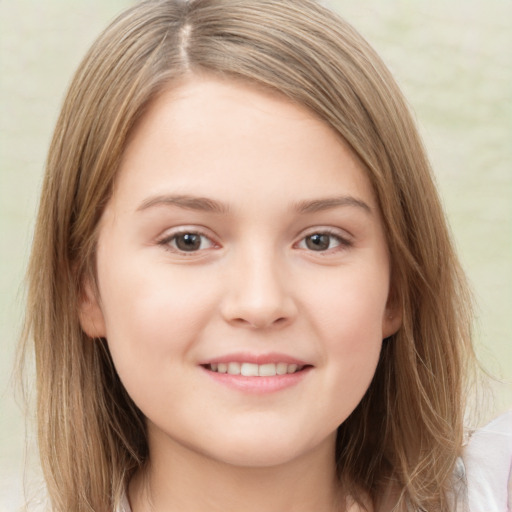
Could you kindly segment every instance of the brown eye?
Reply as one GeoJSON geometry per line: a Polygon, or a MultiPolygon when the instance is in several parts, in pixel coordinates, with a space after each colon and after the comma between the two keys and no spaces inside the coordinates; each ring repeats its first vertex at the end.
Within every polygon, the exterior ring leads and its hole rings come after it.
{"type": "Polygon", "coordinates": [[[320,253],[329,251],[328,254],[350,248],[352,245],[352,241],[348,238],[346,238],[339,234],[328,231],[319,231],[303,237],[297,245],[298,248],[320,253]]]}
{"type": "Polygon", "coordinates": [[[327,234],[316,233],[305,238],[305,243],[307,248],[314,251],[324,251],[330,248],[332,239],[335,238],[331,235],[327,234]]]}
{"type": "Polygon", "coordinates": [[[163,239],[157,243],[170,251],[176,253],[192,253],[197,252],[215,247],[215,243],[207,236],[200,233],[192,232],[184,232],[173,234],[163,239]]]}
{"type": "Polygon", "coordinates": [[[209,236],[199,231],[190,231],[186,228],[177,229],[165,236],[157,242],[159,246],[161,246],[166,250],[176,254],[184,256],[187,255],[193,256],[197,253],[202,255],[203,251],[219,248],[215,241],[209,236]]]}
{"type": "Polygon", "coordinates": [[[183,233],[185,234],[176,235],[174,238],[174,245],[178,250],[188,252],[200,250],[202,241],[202,236],[198,234],[192,233],[183,233]]]}

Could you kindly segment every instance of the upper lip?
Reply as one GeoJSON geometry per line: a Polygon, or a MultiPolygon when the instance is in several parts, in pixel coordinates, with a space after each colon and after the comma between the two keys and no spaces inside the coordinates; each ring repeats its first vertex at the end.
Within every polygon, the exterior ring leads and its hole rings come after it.
{"type": "Polygon", "coordinates": [[[201,362],[200,365],[208,365],[212,364],[236,362],[243,363],[250,363],[259,365],[284,363],[289,364],[294,364],[301,366],[312,365],[308,362],[286,354],[276,353],[259,354],[249,353],[232,353],[210,358],[201,362]]]}

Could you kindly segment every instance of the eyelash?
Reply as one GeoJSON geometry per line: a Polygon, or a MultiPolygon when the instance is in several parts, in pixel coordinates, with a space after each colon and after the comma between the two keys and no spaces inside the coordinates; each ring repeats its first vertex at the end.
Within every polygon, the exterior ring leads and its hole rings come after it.
{"type": "MultiPolygon", "coordinates": [[[[336,252],[346,250],[353,246],[353,242],[347,237],[342,236],[337,230],[326,228],[322,228],[311,232],[302,237],[298,244],[306,243],[307,239],[316,235],[324,235],[328,236],[331,240],[334,239],[337,244],[335,247],[330,247],[324,250],[316,251],[311,249],[310,252],[317,253],[322,256],[336,252]]],[[[329,240],[329,246],[331,243],[329,240]]]]}
{"type": "Polygon", "coordinates": [[[178,247],[174,247],[170,244],[176,243],[176,239],[181,236],[189,235],[196,236],[200,237],[202,240],[207,239],[211,245],[208,249],[213,247],[218,246],[212,239],[211,237],[199,231],[192,229],[183,229],[173,233],[157,241],[158,245],[163,246],[166,250],[186,256],[192,256],[196,253],[202,250],[207,250],[205,249],[201,249],[189,251],[179,249],[178,247]]]}
{"type": "MultiPolygon", "coordinates": [[[[167,250],[185,256],[192,256],[201,251],[202,251],[220,246],[209,236],[199,231],[191,229],[184,229],[164,237],[156,243],[161,246],[167,250]],[[188,251],[180,249],[176,246],[173,247],[171,244],[176,244],[176,238],[186,235],[199,236],[202,240],[207,239],[210,243],[210,247],[188,251]]],[[[306,244],[307,239],[316,235],[325,236],[330,237],[328,249],[316,251],[312,249],[302,248],[309,252],[316,253],[323,255],[348,249],[353,246],[353,242],[345,237],[341,236],[339,232],[328,228],[323,228],[309,233],[302,237],[294,246],[297,246],[303,243],[306,244]],[[335,247],[330,247],[333,238],[337,244],[335,247]]]]}

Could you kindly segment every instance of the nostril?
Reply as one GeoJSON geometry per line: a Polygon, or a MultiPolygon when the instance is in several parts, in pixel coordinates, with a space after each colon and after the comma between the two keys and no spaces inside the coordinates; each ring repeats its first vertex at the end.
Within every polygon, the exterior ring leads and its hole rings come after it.
{"type": "Polygon", "coordinates": [[[275,326],[279,326],[285,324],[287,320],[286,317],[280,317],[272,321],[268,321],[265,319],[248,319],[240,317],[232,319],[232,322],[235,324],[248,326],[256,328],[262,328],[275,326]]]}
{"type": "Polygon", "coordinates": [[[233,317],[232,322],[238,324],[243,324],[250,325],[250,322],[243,318],[239,317],[238,318],[234,318],[233,317]]]}

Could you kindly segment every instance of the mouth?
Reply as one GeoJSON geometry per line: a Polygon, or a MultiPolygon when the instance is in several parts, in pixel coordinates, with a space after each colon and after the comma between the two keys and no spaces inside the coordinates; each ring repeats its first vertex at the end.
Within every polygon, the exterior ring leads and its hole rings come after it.
{"type": "Polygon", "coordinates": [[[283,362],[259,364],[254,363],[233,361],[234,362],[212,363],[201,365],[207,370],[214,373],[248,377],[272,377],[293,374],[301,372],[311,365],[301,365],[293,363],[289,363],[283,362]]]}
{"type": "Polygon", "coordinates": [[[260,354],[249,353],[232,353],[202,361],[199,365],[207,376],[214,382],[238,392],[260,395],[270,394],[294,387],[303,381],[314,367],[310,363],[285,354],[274,353],[260,354]]]}

